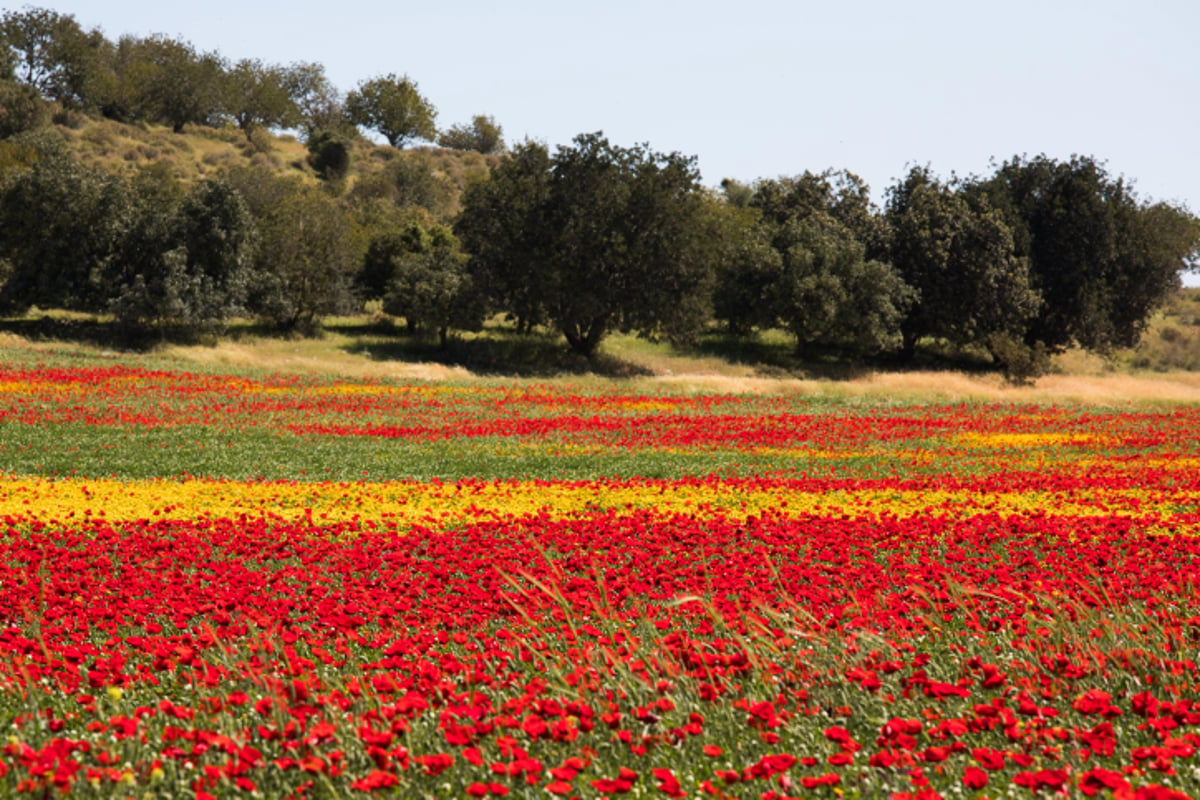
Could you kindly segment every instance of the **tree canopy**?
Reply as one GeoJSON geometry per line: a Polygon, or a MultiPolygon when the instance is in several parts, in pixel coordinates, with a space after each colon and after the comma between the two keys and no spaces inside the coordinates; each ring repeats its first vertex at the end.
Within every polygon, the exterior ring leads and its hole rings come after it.
{"type": "Polygon", "coordinates": [[[502,128],[492,116],[476,115],[469,125],[454,125],[440,134],[437,141],[440,146],[458,150],[471,150],[484,154],[495,154],[503,151],[505,147],[502,128]]]}
{"type": "Polygon", "coordinates": [[[1012,232],[999,212],[991,208],[985,195],[970,196],[938,180],[928,168],[916,167],[889,190],[885,219],[890,233],[888,257],[903,279],[916,290],[916,301],[902,324],[905,354],[911,358],[917,339],[928,336],[941,338],[959,346],[982,344],[997,336],[1020,338],[1041,304],[1041,298],[1032,287],[1028,259],[1016,254],[1012,232]]]}
{"type": "Polygon", "coordinates": [[[412,140],[433,140],[437,134],[435,123],[437,113],[433,105],[419,93],[418,86],[407,75],[398,78],[394,73],[363,82],[347,96],[345,105],[348,118],[356,124],[377,131],[384,136],[392,147],[400,148],[412,140]]]}
{"type": "Polygon", "coordinates": [[[590,357],[606,334],[615,329],[635,330],[650,336],[663,335],[682,340],[694,335],[706,317],[712,267],[705,241],[704,198],[694,160],[676,153],[662,154],[641,145],[626,149],[612,144],[600,133],[580,135],[550,158],[539,144],[520,146],[492,184],[467,193],[458,228],[470,250],[481,253],[477,272],[484,286],[513,313],[533,317],[542,313],[562,332],[573,350],[590,357]]]}
{"type": "Polygon", "coordinates": [[[1165,203],[1141,203],[1126,180],[1109,176],[1102,162],[1078,155],[1063,163],[1042,155],[1032,158],[1015,157],[1000,166],[994,176],[976,182],[970,191],[985,196],[1001,213],[1014,234],[1017,255],[1029,259],[1032,287],[1042,296],[1041,308],[1025,330],[1025,340],[1059,350],[1073,344],[1102,352],[1136,343],[1151,312],[1179,285],[1181,270],[1195,268],[1200,225],[1190,211],[1165,203]]]}

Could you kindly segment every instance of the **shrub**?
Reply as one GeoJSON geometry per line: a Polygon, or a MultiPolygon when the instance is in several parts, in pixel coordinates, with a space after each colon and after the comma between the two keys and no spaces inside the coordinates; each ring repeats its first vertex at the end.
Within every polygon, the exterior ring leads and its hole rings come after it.
{"type": "Polygon", "coordinates": [[[32,87],[17,84],[6,81],[0,81],[0,140],[22,132],[44,126],[49,118],[49,110],[47,105],[32,87]]]}
{"type": "Polygon", "coordinates": [[[1050,365],[1050,355],[1045,345],[1039,341],[1031,346],[1008,334],[998,333],[990,336],[987,341],[987,346],[995,361],[1003,367],[1007,381],[1015,385],[1029,385],[1048,372],[1050,365]]]}
{"type": "Polygon", "coordinates": [[[335,181],[343,179],[349,171],[351,160],[349,143],[342,137],[333,132],[321,131],[310,138],[307,144],[309,164],[322,179],[335,181]]]}

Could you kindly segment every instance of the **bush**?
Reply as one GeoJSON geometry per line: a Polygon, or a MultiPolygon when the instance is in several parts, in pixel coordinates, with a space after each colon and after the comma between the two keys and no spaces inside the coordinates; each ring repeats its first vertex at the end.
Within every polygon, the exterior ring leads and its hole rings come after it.
{"type": "Polygon", "coordinates": [[[351,160],[350,145],[344,138],[332,132],[322,131],[315,134],[308,140],[307,147],[309,154],[308,163],[324,181],[337,181],[343,179],[349,171],[351,160]]]}
{"type": "Polygon", "coordinates": [[[48,105],[41,98],[37,91],[31,87],[0,80],[0,140],[14,135],[46,125],[50,117],[48,105]]]}
{"type": "Polygon", "coordinates": [[[1039,341],[1031,346],[1008,334],[998,333],[988,337],[987,346],[993,358],[1004,370],[1006,380],[1015,385],[1030,385],[1050,370],[1050,354],[1045,345],[1039,341]]]}
{"type": "Polygon", "coordinates": [[[69,108],[61,108],[52,115],[52,120],[54,124],[73,130],[79,130],[87,126],[90,121],[89,117],[85,114],[77,110],[69,108]]]}

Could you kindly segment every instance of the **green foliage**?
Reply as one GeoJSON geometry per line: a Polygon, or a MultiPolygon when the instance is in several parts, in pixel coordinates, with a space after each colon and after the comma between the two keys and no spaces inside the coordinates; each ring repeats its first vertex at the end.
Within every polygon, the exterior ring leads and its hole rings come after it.
{"type": "Polygon", "coordinates": [[[467,259],[450,229],[443,226],[435,226],[430,229],[416,227],[407,232],[408,249],[392,256],[392,274],[383,303],[383,310],[387,313],[404,317],[412,331],[426,329],[436,331],[442,348],[446,348],[449,328],[478,329],[482,324],[483,308],[466,267],[467,259]]]}
{"type": "Polygon", "coordinates": [[[958,347],[984,344],[993,338],[1020,339],[1041,301],[1031,286],[1028,261],[1016,254],[1011,231],[999,213],[991,208],[983,196],[968,197],[953,186],[941,184],[926,168],[913,168],[906,177],[890,189],[886,217],[890,230],[890,261],[907,283],[918,291],[918,299],[903,323],[904,352],[911,357],[916,340],[925,336],[939,337],[958,347]]]}
{"type": "MultiPolygon", "coordinates": [[[[817,213],[826,214],[846,227],[864,247],[868,259],[886,259],[886,226],[871,203],[869,187],[856,174],[846,171],[827,170],[821,173],[806,172],[796,177],[761,181],[755,184],[748,204],[761,212],[764,221],[776,226],[817,213]]],[[[735,187],[730,188],[736,194],[745,194],[735,187]]]]}
{"type": "Polygon", "coordinates": [[[316,188],[256,170],[245,170],[231,176],[237,186],[244,187],[254,216],[260,241],[248,307],[262,320],[278,330],[308,334],[317,332],[321,316],[347,310],[352,306],[351,278],[362,254],[351,217],[338,203],[316,188]]]}
{"type": "Polygon", "coordinates": [[[242,198],[229,183],[217,180],[198,184],[174,208],[170,206],[176,192],[169,184],[149,185],[141,189],[135,224],[127,234],[122,252],[110,272],[112,297],[109,310],[126,326],[164,325],[183,326],[193,329],[212,329],[241,311],[250,285],[255,239],[254,223],[242,198]]]}
{"type": "MultiPolygon", "coordinates": [[[[726,205],[726,227],[716,242],[721,255],[717,262],[713,309],[715,318],[726,323],[730,332],[736,335],[748,335],[755,326],[772,326],[776,322],[771,302],[774,284],[782,272],[783,260],[781,253],[772,246],[771,227],[760,223],[758,213],[748,207],[748,198],[741,198],[737,187],[750,188],[738,183],[733,187],[735,200],[726,205]]],[[[726,196],[729,197],[730,187],[726,187],[726,196]]]]}
{"type": "Polygon", "coordinates": [[[17,56],[15,51],[9,46],[1,28],[0,31],[0,81],[9,81],[16,82],[16,76],[17,56]]]}
{"type": "Polygon", "coordinates": [[[803,355],[811,345],[867,352],[888,348],[899,342],[899,326],[916,295],[888,263],[869,256],[870,251],[882,251],[886,233],[871,205],[867,186],[852,173],[805,173],[797,177],[757,182],[747,198],[745,186],[726,181],[725,196],[734,198],[734,226],[725,240],[728,251],[719,267],[715,312],[734,332],[745,333],[752,327],[784,327],[797,338],[797,353],[803,355]]]}
{"type": "Polygon", "coordinates": [[[481,284],[491,296],[518,301],[501,307],[527,319],[541,311],[562,331],[572,349],[590,358],[608,331],[619,329],[683,340],[696,333],[707,317],[706,305],[712,275],[711,248],[706,246],[711,227],[693,158],[651,151],[643,144],[630,149],[614,146],[599,133],[579,135],[570,147],[560,147],[551,159],[540,145],[526,144],[516,149],[511,160],[497,169],[493,184],[468,191],[458,226],[472,253],[478,254],[481,284]],[[526,284],[514,299],[511,289],[526,284]]]}
{"type": "Polygon", "coordinates": [[[224,110],[248,136],[257,128],[286,128],[299,124],[301,120],[300,112],[289,91],[287,74],[283,68],[265,64],[257,59],[242,59],[224,74],[225,91],[224,110]]]}
{"type": "Polygon", "coordinates": [[[41,8],[27,7],[21,11],[6,11],[0,19],[0,48],[5,49],[4,62],[9,69],[0,69],[0,73],[10,73],[21,83],[31,87],[43,96],[67,106],[83,107],[90,104],[92,83],[97,77],[107,43],[100,31],[85,32],[72,15],[41,8]]]}
{"type": "Polygon", "coordinates": [[[746,208],[750,206],[754,196],[754,187],[730,178],[724,178],[721,183],[721,188],[724,199],[730,205],[737,208],[746,208]]]}
{"type": "Polygon", "coordinates": [[[346,100],[346,110],[348,117],[354,124],[378,131],[394,147],[400,148],[410,141],[419,139],[432,140],[436,137],[436,111],[433,105],[419,93],[417,84],[406,76],[399,78],[393,73],[360,83],[357,89],[349,93],[346,100]]]}
{"type": "Polygon", "coordinates": [[[6,140],[0,140],[0,185],[8,172],[23,169],[32,165],[38,158],[37,150],[29,145],[23,144],[13,138],[6,140]]]}
{"type": "Polygon", "coordinates": [[[505,148],[502,127],[489,115],[475,115],[469,125],[454,125],[440,134],[436,140],[439,145],[450,149],[475,151],[484,154],[492,154],[502,152],[505,148]]]}
{"type": "Polygon", "coordinates": [[[103,311],[106,292],[100,280],[126,229],[130,206],[128,189],[122,179],[104,171],[87,168],[69,156],[51,151],[38,158],[29,168],[9,171],[0,185],[0,256],[11,263],[11,275],[0,291],[0,307],[25,308],[31,305],[86,311],[103,311]]]}
{"type": "Polygon", "coordinates": [[[412,206],[426,208],[436,217],[445,219],[450,216],[455,198],[454,186],[446,177],[436,171],[430,157],[425,153],[410,152],[401,154],[389,162],[384,171],[384,177],[391,183],[393,202],[400,207],[412,206]]]}
{"type": "Polygon", "coordinates": [[[303,127],[307,140],[319,133],[336,134],[347,136],[353,131],[353,126],[346,117],[344,101],[340,93],[325,74],[324,66],[315,62],[296,62],[282,70],[282,83],[299,114],[299,124],[303,127]]]}
{"type": "Polygon", "coordinates": [[[1002,212],[1014,235],[1018,255],[1029,258],[1033,285],[1043,298],[1043,306],[1026,331],[1026,342],[1042,342],[1054,351],[1074,344],[1100,352],[1135,345],[1152,311],[1179,287],[1179,271],[1195,265],[1200,231],[1196,218],[1185,209],[1162,203],[1151,205],[1140,203],[1125,180],[1110,178],[1103,166],[1092,158],[1076,156],[1064,163],[1042,156],[1031,159],[1015,158],[1001,165],[994,176],[972,187],[1002,212]]]}
{"type": "Polygon", "coordinates": [[[309,136],[306,144],[309,154],[308,163],[324,181],[338,182],[344,180],[351,166],[351,151],[349,142],[339,134],[329,131],[318,131],[309,136]]]}
{"type": "Polygon", "coordinates": [[[390,158],[382,169],[355,182],[349,193],[353,202],[383,201],[400,208],[425,208],[436,218],[445,221],[450,219],[457,210],[457,191],[453,182],[436,167],[435,161],[429,153],[420,151],[392,152],[395,157],[390,158]]]}
{"type": "Polygon", "coordinates": [[[865,247],[845,225],[824,214],[816,213],[803,218],[790,220],[777,230],[773,244],[782,256],[781,269],[769,288],[768,307],[781,324],[797,337],[797,354],[803,354],[812,343],[870,353],[897,345],[900,323],[916,295],[889,264],[865,258],[865,247]]]}
{"type": "Polygon", "coordinates": [[[1031,345],[1006,332],[995,332],[987,337],[986,346],[995,362],[1003,368],[1007,380],[1014,385],[1029,385],[1049,371],[1050,365],[1050,353],[1041,341],[1031,345]]]}
{"type": "Polygon", "coordinates": [[[226,82],[224,61],[216,53],[199,53],[189,42],[156,35],[146,38],[122,37],[116,58],[115,95],[109,102],[136,118],[167,124],[178,134],[186,124],[215,124],[225,109],[226,82]]]}
{"type": "Polygon", "coordinates": [[[0,80],[0,139],[5,139],[14,135],[46,125],[50,119],[50,108],[33,87],[5,80],[0,80]]]}
{"type": "Polygon", "coordinates": [[[430,247],[428,228],[418,220],[390,230],[371,239],[363,259],[362,266],[355,278],[355,285],[364,300],[382,300],[387,293],[396,275],[397,264],[407,256],[427,251],[430,247]]]}
{"type": "Polygon", "coordinates": [[[550,203],[552,163],[548,149],[543,144],[526,141],[512,150],[492,171],[490,179],[469,185],[463,197],[464,210],[455,223],[455,229],[471,256],[470,269],[478,287],[493,306],[504,310],[517,321],[518,332],[525,333],[550,319],[547,299],[542,288],[551,269],[546,216],[550,203]]]}

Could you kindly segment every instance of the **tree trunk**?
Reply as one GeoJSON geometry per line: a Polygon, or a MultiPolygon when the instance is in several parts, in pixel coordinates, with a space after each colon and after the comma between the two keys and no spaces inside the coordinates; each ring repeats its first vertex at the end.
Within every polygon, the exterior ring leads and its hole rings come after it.
{"type": "Polygon", "coordinates": [[[607,332],[609,314],[594,318],[583,328],[575,325],[563,324],[561,329],[566,338],[571,349],[591,360],[599,344],[607,332]]]}

